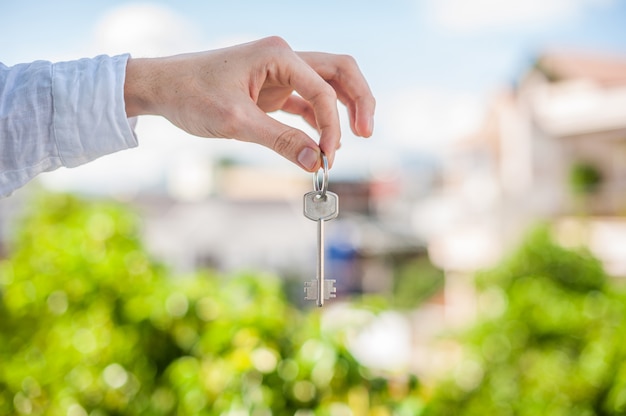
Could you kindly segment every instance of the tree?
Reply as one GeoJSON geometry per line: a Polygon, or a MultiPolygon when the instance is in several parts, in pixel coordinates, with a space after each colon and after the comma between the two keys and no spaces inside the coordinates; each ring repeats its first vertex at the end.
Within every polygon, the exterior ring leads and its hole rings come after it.
{"type": "Polygon", "coordinates": [[[440,415],[492,414],[503,415],[617,415],[626,413],[626,345],[623,341],[626,334],[626,299],[622,290],[606,276],[599,262],[587,252],[567,250],[555,244],[543,229],[532,234],[517,253],[497,268],[479,275],[477,282],[488,307],[482,321],[461,339],[464,349],[464,356],[452,376],[440,385],[430,403],[427,414],[440,415]]]}
{"type": "Polygon", "coordinates": [[[318,312],[304,314],[286,302],[279,278],[258,273],[224,277],[205,270],[186,277],[173,277],[168,269],[150,257],[140,243],[138,217],[121,206],[107,202],[85,201],[68,195],[46,195],[30,205],[36,208],[27,215],[14,241],[9,258],[0,262],[0,414],[61,415],[218,415],[231,414],[268,415],[331,415],[349,407],[359,414],[416,415],[423,404],[410,394],[418,389],[416,378],[392,379],[373,375],[355,360],[345,346],[341,335],[322,334],[318,312]]]}

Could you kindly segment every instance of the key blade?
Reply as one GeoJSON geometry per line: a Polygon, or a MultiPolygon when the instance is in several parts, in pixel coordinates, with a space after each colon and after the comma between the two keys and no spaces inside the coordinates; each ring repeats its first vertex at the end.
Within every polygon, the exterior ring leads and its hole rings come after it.
{"type": "Polygon", "coordinates": [[[325,299],[325,294],[326,292],[324,286],[325,281],[324,276],[325,253],[324,240],[325,242],[324,233],[324,226],[325,220],[321,219],[317,221],[317,248],[318,252],[317,277],[318,288],[317,293],[318,294],[317,305],[318,307],[322,307],[325,299]]]}
{"type": "Polygon", "coordinates": [[[320,294],[325,294],[322,296],[318,296],[317,299],[317,306],[321,308],[324,304],[324,300],[326,299],[325,295],[326,291],[324,287],[325,280],[323,279],[318,279],[318,288],[317,293],[320,294]]]}

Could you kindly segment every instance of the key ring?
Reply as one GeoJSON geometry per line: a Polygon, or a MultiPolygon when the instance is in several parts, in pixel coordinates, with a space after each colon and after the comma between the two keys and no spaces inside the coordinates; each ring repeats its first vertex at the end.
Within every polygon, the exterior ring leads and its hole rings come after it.
{"type": "Polygon", "coordinates": [[[328,170],[328,163],[327,158],[322,151],[321,155],[322,159],[322,167],[314,174],[313,183],[314,187],[314,191],[321,192],[318,198],[325,198],[328,186],[329,179],[328,170]],[[321,184],[320,181],[320,173],[323,169],[323,175],[321,179],[321,184]]]}

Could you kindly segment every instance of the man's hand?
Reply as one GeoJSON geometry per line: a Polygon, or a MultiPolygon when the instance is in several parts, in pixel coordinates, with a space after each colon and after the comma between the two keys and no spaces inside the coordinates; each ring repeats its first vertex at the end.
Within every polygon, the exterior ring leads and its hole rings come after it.
{"type": "Polygon", "coordinates": [[[327,156],[331,165],[340,143],[340,129],[337,111],[337,98],[348,107],[352,131],[357,135],[368,138],[372,133],[375,100],[354,59],[348,56],[313,52],[295,53],[282,38],[272,37],[224,49],[162,58],[130,59],[127,64],[125,88],[126,112],[129,117],[144,114],[162,115],[179,127],[191,134],[204,137],[231,138],[265,145],[308,171],[316,171],[320,166],[320,148],[327,156]],[[301,116],[320,133],[319,145],[302,131],[279,122],[265,113],[280,110],[301,116]]]}

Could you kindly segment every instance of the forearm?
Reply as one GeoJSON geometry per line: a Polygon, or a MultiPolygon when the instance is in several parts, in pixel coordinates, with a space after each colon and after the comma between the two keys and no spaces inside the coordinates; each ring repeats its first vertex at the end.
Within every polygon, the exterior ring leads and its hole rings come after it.
{"type": "Polygon", "coordinates": [[[55,63],[53,67],[54,134],[64,166],[71,167],[80,165],[110,153],[136,146],[137,142],[129,124],[125,111],[124,94],[126,55],[112,57],[104,56],[76,61],[55,63]]]}
{"type": "Polygon", "coordinates": [[[0,66],[0,195],[7,195],[42,172],[53,170],[62,166],[73,167],[88,162],[106,154],[131,147],[137,144],[124,111],[123,91],[126,56],[112,58],[104,57],[68,62],[53,63],[42,61],[10,67],[0,66]]]}

